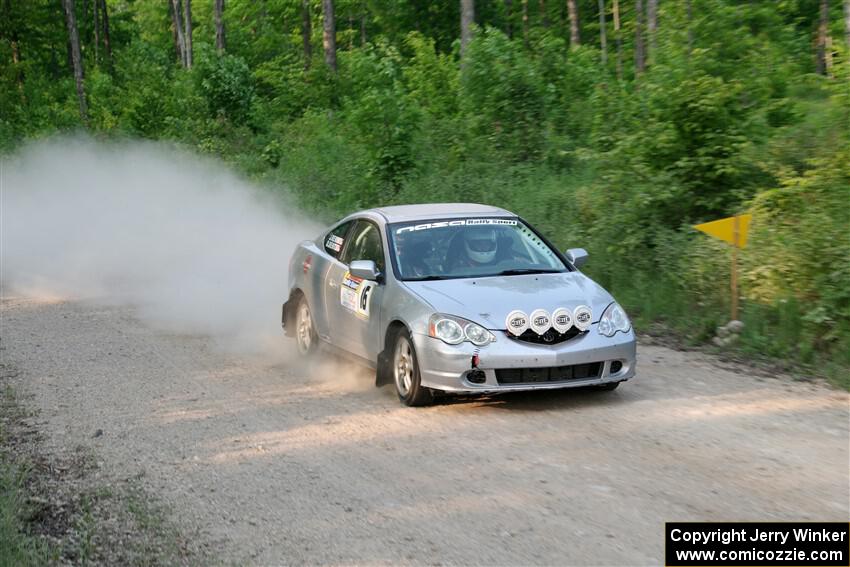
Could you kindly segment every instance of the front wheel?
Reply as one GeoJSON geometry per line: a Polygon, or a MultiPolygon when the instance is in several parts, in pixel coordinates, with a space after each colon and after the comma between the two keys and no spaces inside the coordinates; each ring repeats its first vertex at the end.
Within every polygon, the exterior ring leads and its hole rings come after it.
{"type": "Polygon", "coordinates": [[[418,362],[413,344],[408,331],[402,329],[396,337],[393,351],[392,370],[394,380],[399,398],[403,403],[409,406],[421,406],[430,404],[433,400],[432,392],[421,385],[418,362]]]}
{"type": "Polygon", "coordinates": [[[299,354],[303,357],[310,357],[315,351],[318,345],[318,337],[315,331],[309,306],[305,297],[301,296],[296,308],[295,327],[295,333],[296,343],[299,354]]]}

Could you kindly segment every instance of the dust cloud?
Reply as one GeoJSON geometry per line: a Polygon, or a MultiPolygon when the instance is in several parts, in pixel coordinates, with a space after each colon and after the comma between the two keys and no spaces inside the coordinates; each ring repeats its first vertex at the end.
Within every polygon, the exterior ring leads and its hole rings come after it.
{"type": "Polygon", "coordinates": [[[267,352],[281,347],[280,306],[286,295],[289,257],[299,241],[315,237],[322,228],[298,210],[234,175],[217,163],[159,144],[143,142],[99,143],[86,138],[64,138],[33,144],[0,161],[0,254],[3,293],[58,300],[83,300],[135,306],[139,317],[152,326],[169,332],[210,335],[222,346],[240,351],[267,352]]]}
{"type": "Polygon", "coordinates": [[[371,391],[375,385],[375,370],[362,365],[352,363],[344,358],[337,356],[322,356],[308,362],[305,369],[305,375],[309,377],[310,384],[319,390],[329,393],[349,393],[371,391]]]}

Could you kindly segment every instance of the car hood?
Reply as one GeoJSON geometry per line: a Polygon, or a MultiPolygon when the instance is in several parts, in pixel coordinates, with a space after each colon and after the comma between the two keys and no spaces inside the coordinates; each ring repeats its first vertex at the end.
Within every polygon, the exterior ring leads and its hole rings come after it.
{"type": "Polygon", "coordinates": [[[537,309],[545,309],[551,314],[556,308],[563,307],[573,310],[580,305],[590,306],[592,310],[592,321],[597,323],[603,311],[614,299],[604,288],[578,271],[553,274],[521,275],[494,277],[454,279],[423,282],[406,281],[402,284],[432,306],[436,312],[459,316],[480,324],[492,330],[505,330],[507,316],[511,311],[521,310],[528,314],[537,309]]]}

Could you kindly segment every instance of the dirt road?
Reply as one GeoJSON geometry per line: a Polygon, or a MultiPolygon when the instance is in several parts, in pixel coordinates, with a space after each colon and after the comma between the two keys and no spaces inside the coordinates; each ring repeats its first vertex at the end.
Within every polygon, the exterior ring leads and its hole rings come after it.
{"type": "Polygon", "coordinates": [[[567,391],[448,403],[425,409],[402,408],[390,387],[373,388],[368,373],[346,365],[327,366],[310,375],[287,364],[285,352],[271,358],[222,353],[203,337],[167,335],[142,325],[128,308],[18,299],[3,301],[2,356],[20,368],[15,387],[32,396],[50,449],[61,453],[81,444],[92,447],[102,460],[101,473],[116,480],[142,474],[146,486],[170,506],[179,522],[202,531],[223,559],[249,563],[584,564],[662,564],[664,520],[847,520],[850,513],[848,395],[820,384],[760,377],[722,369],[709,356],[650,346],[639,347],[638,378],[612,393],[567,391]]]}

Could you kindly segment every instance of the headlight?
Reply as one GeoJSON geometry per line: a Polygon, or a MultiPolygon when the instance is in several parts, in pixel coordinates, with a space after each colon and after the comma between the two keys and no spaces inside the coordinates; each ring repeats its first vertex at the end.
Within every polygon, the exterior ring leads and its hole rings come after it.
{"type": "Polygon", "coordinates": [[[631,323],[624,310],[615,302],[607,306],[600,319],[598,325],[598,329],[599,333],[610,338],[619,331],[628,332],[631,327],[631,323]]]}
{"type": "Polygon", "coordinates": [[[449,344],[458,344],[464,341],[465,338],[463,330],[460,324],[454,320],[446,318],[441,318],[431,324],[432,330],[431,335],[444,341],[449,344]]]}
{"type": "Polygon", "coordinates": [[[440,339],[448,344],[457,345],[467,340],[477,346],[484,346],[496,340],[494,335],[480,325],[459,317],[437,313],[431,316],[429,324],[429,336],[440,339]]]}

